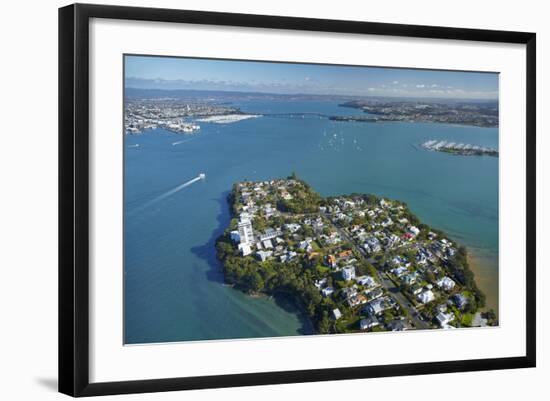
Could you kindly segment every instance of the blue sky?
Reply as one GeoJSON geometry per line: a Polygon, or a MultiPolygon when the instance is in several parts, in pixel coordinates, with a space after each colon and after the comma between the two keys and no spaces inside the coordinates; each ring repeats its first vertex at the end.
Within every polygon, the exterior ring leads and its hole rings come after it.
{"type": "Polygon", "coordinates": [[[498,99],[498,74],[489,73],[460,72],[367,67],[355,67],[323,65],[258,62],[158,57],[126,56],[125,65],[125,86],[136,88],[216,90],[258,92],[284,94],[315,94],[407,97],[471,99],[498,99]]]}

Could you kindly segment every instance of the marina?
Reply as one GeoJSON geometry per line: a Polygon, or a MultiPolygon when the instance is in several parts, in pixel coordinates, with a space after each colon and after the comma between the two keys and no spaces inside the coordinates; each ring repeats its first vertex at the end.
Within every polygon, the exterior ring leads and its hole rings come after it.
{"type": "Polygon", "coordinates": [[[421,145],[421,147],[429,151],[433,151],[444,152],[457,155],[468,156],[485,156],[483,155],[498,157],[498,151],[494,148],[476,145],[439,140],[428,140],[421,145]]]}

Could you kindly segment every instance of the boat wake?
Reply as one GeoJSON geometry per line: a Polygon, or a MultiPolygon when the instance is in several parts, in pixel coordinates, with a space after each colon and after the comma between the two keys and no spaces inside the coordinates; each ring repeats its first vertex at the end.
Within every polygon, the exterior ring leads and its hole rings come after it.
{"type": "Polygon", "coordinates": [[[147,208],[175,194],[185,188],[199,181],[205,181],[206,176],[203,172],[196,177],[167,191],[137,207],[130,212],[130,214],[134,214],[147,208]]]}

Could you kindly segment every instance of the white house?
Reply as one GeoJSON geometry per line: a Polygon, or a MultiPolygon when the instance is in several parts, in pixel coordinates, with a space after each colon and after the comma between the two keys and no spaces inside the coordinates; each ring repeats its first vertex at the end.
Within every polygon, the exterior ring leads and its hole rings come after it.
{"type": "Polygon", "coordinates": [[[446,276],[437,281],[436,284],[439,288],[444,290],[447,291],[451,291],[455,286],[455,282],[450,278],[446,276]]]}
{"type": "Polygon", "coordinates": [[[279,229],[267,228],[264,233],[260,236],[260,240],[263,241],[270,240],[277,237],[277,236],[281,236],[283,234],[281,230],[279,229]]]}
{"type": "Polygon", "coordinates": [[[309,251],[313,249],[311,245],[310,246],[311,241],[306,240],[299,242],[299,249],[305,250],[309,251]]]}
{"type": "Polygon", "coordinates": [[[367,313],[372,316],[378,315],[384,312],[387,308],[386,302],[386,298],[379,298],[377,299],[372,301],[367,304],[365,308],[367,313]]]}
{"type": "Polygon", "coordinates": [[[246,243],[240,243],[238,246],[239,251],[241,251],[242,255],[243,256],[247,256],[251,254],[252,252],[250,245],[246,243]]]}
{"type": "Polygon", "coordinates": [[[408,272],[408,269],[404,266],[400,266],[391,270],[391,273],[398,277],[399,277],[403,275],[408,272]]]}
{"type": "Polygon", "coordinates": [[[272,251],[265,251],[261,250],[256,252],[257,257],[263,262],[264,261],[271,257],[273,253],[272,251]]]}
{"type": "Polygon", "coordinates": [[[375,285],[376,283],[374,279],[370,276],[359,276],[361,277],[356,277],[355,280],[358,284],[368,287],[371,287],[375,285]]]}
{"type": "Polygon", "coordinates": [[[365,330],[373,328],[380,325],[379,321],[378,321],[375,316],[371,316],[367,318],[365,318],[360,320],[360,328],[361,330],[365,330]]]}
{"type": "Polygon", "coordinates": [[[298,224],[294,223],[289,223],[291,224],[285,224],[285,226],[284,227],[292,233],[296,233],[302,227],[298,224]]]}
{"type": "Polygon", "coordinates": [[[319,280],[317,280],[314,282],[314,286],[319,289],[323,287],[327,284],[327,279],[326,277],[319,280]]]}
{"type": "Polygon", "coordinates": [[[435,296],[433,292],[430,290],[426,290],[417,295],[417,297],[418,301],[424,304],[426,304],[434,300],[435,300],[435,296]]]}
{"type": "Polygon", "coordinates": [[[332,294],[334,293],[334,289],[331,287],[326,287],[322,289],[321,292],[323,296],[328,297],[332,294]]]}
{"type": "Polygon", "coordinates": [[[342,278],[346,281],[349,281],[355,278],[355,267],[353,266],[348,266],[344,268],[343,267],[341,274],[342,274],[342,278]]]}
{"type": "Polygon", "coordinates": [[[409,230],[409,232],[415,236],[417,236],[420,232],[420,230],[415,226],[410,226],[408,230],[409,230]]]}
{"type": "Polygon", "coordinates": [[[342,316],[342,315],[341,311],[337,308],[333,310],[332,311],[332,316],[334,320],[337,320],[341,318],[342,316]]]}
{"type": "Polygon", "coordinates": [[[435,316],[435,319],[439,325],[443,328],[446,328],[450,322],[454,320],[455,316],[451,312],[447,313],[441,312],[435,316]]]}

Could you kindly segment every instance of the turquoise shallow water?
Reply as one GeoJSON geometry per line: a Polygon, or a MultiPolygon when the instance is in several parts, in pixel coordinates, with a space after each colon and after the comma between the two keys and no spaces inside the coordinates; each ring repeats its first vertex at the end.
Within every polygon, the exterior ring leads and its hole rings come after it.
{"type": "MultiPolygon", "coordinates": [[[[335,122],[317,117],[291,118],[273,115],[224,125],[202,123],[200,133],[183,136],[158,129],[125,139],[125,343],[136,343],[297,335],[312,331],[290,303],[266,298],[252,298],[222,284],[223,280],[219,264],[215,257],[214,241],[229,221],[229,212],[225,198],[233,183],[244,179],[257,180],[287,176],[294,170],[324,196],[357,192],[373,193],[405,201],[423,221],[449,233],[453,238],[465,244],[482,264],[478,268],[481,283],[495,308],[498,291],[498,158],[457,156],[420,150],[415,146],[429,139],[441,139],[498,147],[498,129],[417,123],[357,123],[335,122]],[[205,172],[207,179],[147,207],[142,207],[161,194],[197,176],[205,172]]],[[[313,112],[332,114],[354,114],[356,110],[338,107],[336,102],[300,101],[250,101],[237,104],[245,111],[264,113],[313,112]]]]}

